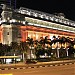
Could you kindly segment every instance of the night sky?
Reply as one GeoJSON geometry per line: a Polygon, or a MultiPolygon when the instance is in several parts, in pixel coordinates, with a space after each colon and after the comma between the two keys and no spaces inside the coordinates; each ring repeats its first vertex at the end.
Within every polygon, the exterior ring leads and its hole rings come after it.
{"type": "Polygon", "coordinates": [[[60,13],[64,13],[66,17],[67,18],[75,21],[75,1],[73,0],[17,0],[17,8],[22,7],[30,8],[31,9],[38,10],[44,12],[51,13],[49,14],[60,13]]]}

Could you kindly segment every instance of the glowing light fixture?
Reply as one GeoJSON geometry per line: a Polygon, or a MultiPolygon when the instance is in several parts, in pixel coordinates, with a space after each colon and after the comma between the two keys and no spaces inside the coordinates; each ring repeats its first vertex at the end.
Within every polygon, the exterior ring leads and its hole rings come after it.
{"type": "Polygon", "coordinates": [[[25,24],[25,21],[23,21],[23,24],[25,24]]]}

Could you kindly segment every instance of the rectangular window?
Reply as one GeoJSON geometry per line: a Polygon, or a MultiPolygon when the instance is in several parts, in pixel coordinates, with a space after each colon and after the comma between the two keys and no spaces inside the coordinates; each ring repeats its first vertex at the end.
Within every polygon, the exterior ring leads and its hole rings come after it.
{"type": "Polygon", "coordinates": [[[9,35],[9,32],[7,32],[7,35],[9,35]]]}

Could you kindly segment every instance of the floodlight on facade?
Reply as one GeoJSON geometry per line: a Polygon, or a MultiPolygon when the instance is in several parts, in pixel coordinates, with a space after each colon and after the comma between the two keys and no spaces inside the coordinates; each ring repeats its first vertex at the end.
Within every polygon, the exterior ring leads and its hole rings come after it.
{"type": "Polygon", "coordinates": [[[49,20],[49,16],[46,16],[46,19],[49,20]]]}
{"type": "Polygon", "coordinates": [[[69,26],[69,21],[67,23],[69,26]]]}
{"type": "Polygon", "coordinates": [[[53,21],[54,21],[54,17],[50,17],[50,20],[53,21]]]}
{"type": "Polygon", "coordinates": [[[75,24],[74,25],[75,27],[75,24]]]}
{"type": "Polygon", "coordinates": [[[39,16],[42,18],[44,18],[44,16],[42,15],[39,16]]]}
{"type": "Polygon", "coordinates": [[[35,25],[32,23],[28,23],[28,25],[35,25]]]}
{"type": "Polygon", "coordinates": [[[73,26],[73,23],[69,24],[72,26],[73,26]]]}
{"type": "Polygon", "coordinates": [[[21,14],[25,14],[25,12],[23,11],[21,11],[21,14]]]}
{"type": "Polygon", "coordinates": [[[26,13],[29,15],[31,15],[31,12],[26,13]]]}
{"type": "Polygon", "coordinates": [[[61,23],[61,19],[59,19],[60,24],[61,23]]]}
{"type": "Polygon", "coordinates": [[[21,22],[25,25],[25,21],[21,22]]]}
{"type": "Polygon", "coordinates": [[[15,23],[16,21],[17,20],[14,19],[10,20],[10,23],[15,23]]]}
{"type": "Polygon", "coordinates": [[[2,22],[3,21],[0,21],[0,25],[2,22]]]}
{"type": "Polygon", "coordinates": [[[7,20],[5,19],[3,19],[2,22],[7,22],[7,20]]]}
{"type": "Polygon", "coordinates": [[[35,17],[39,16],[37,14],[37,13],[34,12],[33,15],[35,17]]]}
{"type": "Polygon", "coordinates": [[[55,18],[55,22],[58,22],[58,20],[59,19],[55,18]]]}

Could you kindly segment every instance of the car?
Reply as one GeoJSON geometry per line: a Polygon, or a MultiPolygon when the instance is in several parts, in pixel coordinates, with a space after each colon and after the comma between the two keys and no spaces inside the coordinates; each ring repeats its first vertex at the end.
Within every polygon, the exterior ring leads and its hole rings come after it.
{"type": "Polygon", "coordinates": [[[32,59],[27,59],[26,62],[26,64],[32,64],[30,63],[36,64],[38,62],[36,60],[32,59]]]}

